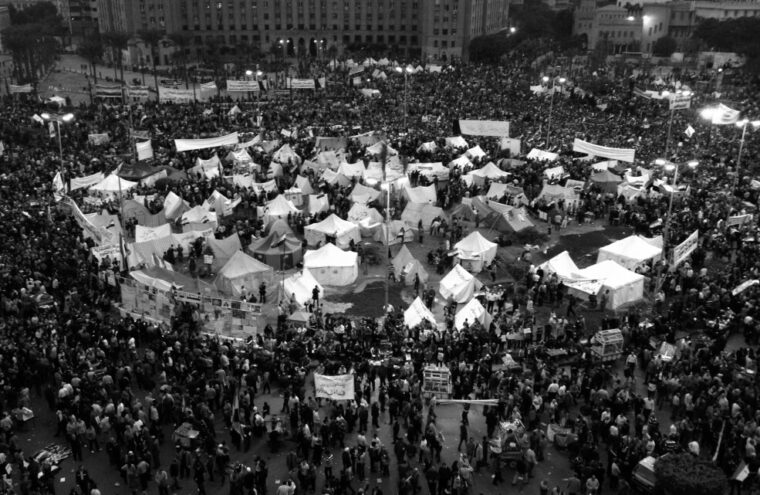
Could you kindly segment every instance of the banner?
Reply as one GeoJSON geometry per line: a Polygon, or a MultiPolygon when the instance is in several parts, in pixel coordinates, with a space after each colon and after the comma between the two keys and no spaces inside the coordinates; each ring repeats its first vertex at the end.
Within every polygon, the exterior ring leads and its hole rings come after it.
{"type": "Polygon", "coordinates": [[[734,124],[738,121],[740,112],[738,110],[734,110],[721,103],[717,108],[713,110],[712,117],[712,125],[727,125],[734,124]]]}
{"type": "Polygon", "coordinates": [[[147,86],[128,86],[127,91],[129,97],[134,98],[149,98],[149,90],[147,86]]]}
{"type": "Polygon", "coordinates": [[[475,405],[494,406],[498,406],[498,399],[474,399],[470,400],[452,399],[437,399],[436,402],[438,405],[455,404],[468,404],[475,405]]]}
{"type": "Polygon", "coordinates": [[[289,78],[287,81],[287,87],[293,89],[316,89],[316,84],[314,79],[303,79],[289,78]]]}
{"type": "Polygon", "coordinates": [[[135,144],[138,160],[143,160],[150,159],[154,157],[152,146],[152,142],[149,140],[144,142],[139,142],[135,144]]]}
{"type": "Polygon", "coordinates": [[[749,288],[755,285],[760,284],[760,280],[755,279],[751,279],[743,282],[736,287],[732,291],[732,295],[735,296],[739,294],[749,288]]]}
{"type": "Polygon", "coordinates": [[[90,249],[92,253],[99,263],[105,258],[107,257],[113,260],[118,260],[121,265],[123,262],[123,258],[121,248],[118,244],[116,245],[110,245],[96,246],[90,249]]]}
{"type": "Polygon", "coordinates": [[[674,94],[670,100],[670,110],[675,110],[686,109],[690,108],[691,101],[691,97],[680,94],[674,94]]]}
{"type": "Polygon", "coordinates": [[[72,210],[72,214],[75,220],[80,227],[93,238],[98,245],[102,244],[104,239],[102,229],[98,228],[87,219],[87,217],[83,214],[74,200],[70,198],[66,198],[72,210]]]}
{"type": "Polygon", "coordinates": [[[192,89],[179,89],[163,87],[159,87],[159,100],[162,102],[187,103],[194,101],[195,97],[194,93],[192,89]]]}
{"type": "Polygon", "coordinates": [[[200,86],[201,91],[213,91],[217,90],[217,88],[216,84],[213,80],[212,82],[204,83],[200,86]]]}
{"type": "Polygon", "coordinates": [[[211,148],[230,145],[236,145],[239,141],[238,133],[235,132],[227,135],[212,138],[198,139],[175,139],[175,145],[178,152],[211,148]]]}
{"type": "Polygon", "coordinates": [[[519,155],[521,151],[521,140],[519,139],[505,137],[500,140],[500,148],[502,151],[506,150],[510,150],[510,156],[515,157],[519,155]]]}
{"type": "Polygon", "coordinates": [[[257,81],[253,80],[227,80],[227,92],[256,92],[260,91],[260,87],[257,81]]]}
{"type": "Polygon", "coordinates": [[[34,90],[31,84],[20,85],[16,85],[10,84],[9,86],[9,90],[11,94],[26,93],[30,93],[34,90]]]}
{"type": "Polygon", "coordinates": [[[97,84],[95,87],[95,96],[99,98],[122,98],[122,87],[109,85],[97,84]]]}
{"type": "Polygon", "coordinates": [[[677,267],[682,262],[697,248],[698,244],[698,230],[692,233],[689,237],[673,249],[673,268],[677,267]]]}
{"type": "Polygon", "coordinates": [[[736,225],[740,226],[753,220],[753,214],[744,214],[746,215],[741,215],[729,216],[727,220],[726,226],[729,227],[736,225]]]}
{"type": "Polygon", "coordinates": [[[509,121],[503,121],[471,120],[461,120],[460,118],[459,123],[460,131],[462,135],[501,137],[509,137],[509,121]]]}
{"type": "Polygon", "coordinates": [[[355,400],[354,376],[351,374],[331,376],[314,374],[316,397],[334,400],[355,400]]]}
{"type": "Polygon", "coordinates": [[[611,148],[597,145],[575,138],[573,146],[573,151],[611,159],[630,163],[634,162],[635,149],[611,148]]]}
{"type": "Polygon", "coordinates": [[[110,141],[110,137],[108,133],[102,133],[100,134],[88,134],[88,141],[90,145],[96,146],[107,145],[110,141]]]}
{"type": "Polygon", "coordinates": [[[70,191],[72,191],[83,188],[86,188],[96,184],[102,181],[105,177],[103,173],[96,173],[89,176],[72,178],[70,180],[70,191]]]}

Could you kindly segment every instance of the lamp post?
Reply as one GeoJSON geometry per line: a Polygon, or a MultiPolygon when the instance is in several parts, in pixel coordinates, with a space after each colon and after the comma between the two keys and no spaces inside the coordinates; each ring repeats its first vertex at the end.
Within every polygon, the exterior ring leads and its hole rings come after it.
{"type": "Polygon", "coordinates": [[[73,113],[69,113],[62,115],[58,115],[46,113],[42,113],[41,117],[45,120],[55,124],[56,128],[57,141],[59,150],[59,170],[61,174],[61,178],[66,185],[65,173],[63,161],[63,152],[61,134],[61,123],[69,123],[73,121],[75,117],[73,113]]]}
{"type": "MultiPolygon", "coordinates": [[[[547,132],[546,145],[547,151],[549,148],[550,132],[553,109],[553,103],[556,83],[557,79],[552,77],[551,93],[550,98],[550,109],[548,118],[547,123],[547,132]]],[[[564,85],[567,79],[561,76],[557,81],[562,85],[564,85]]],[[[550,79],[548,76],[544,76],[542,80],[544,83],[548,83],[550,79]]]]}
{"type": "Polygon", "coordinates": [[[708,107],[701,110],[700,113],[700,117],[704,119],[709,121],[710,126],[708,136],[708,146],[711,142],[712,131],[714,118],[719,111],[717,108],[708,107]]]}
{"type": "Polygon", "coordinates": [[[411,67],[408,66],[404,68],[400,67],[396,67],[396,72],[403,73],[404,77],[404,129],[408,128],[407,127],[408,109],[408,76],[412,71],[411,67]]]}
{"type": "Polygon", "coordinates": [[[690,108],[690,100],[691,92],[687,90],[683,91],[679,90],[672,94],[668,91],[663,91],[662,95],[668,99],[670,112],[665,149],[665,156],[668,157],[671,139],[673,121],[675,110],[683,108],[690,108]],[[687,100],[683,100],[682,98],[687,98],[687,100]]]}
{"type": "Polygon", "coordinates": [[[737,158],[736,173],[736,177],[734,183],[734,190],[738,183],[740,170],[741,160],[748,124],[751,124],[754,129],[760,128],[760,120],[750,121],[747,119],[743,119],[735,124],[742,129],[740,144],[737,158]]]}
{"type": "MultiPolygon", "coordinates": [[[[661,166],[666,170],[673,170],[674,172],[672,191],[669,198],[668,211],[663,233],[663,242],[666,246],[668,242],[673,202],[673,199],[677,190],[677,184],[679,172],[679,168],[678,164],[664,159],[656,159],[654,164],[661,166]]],[[[698,166],[698,160],[692,160],[685,163],[687,166],[693,169],[698,166]]]]}

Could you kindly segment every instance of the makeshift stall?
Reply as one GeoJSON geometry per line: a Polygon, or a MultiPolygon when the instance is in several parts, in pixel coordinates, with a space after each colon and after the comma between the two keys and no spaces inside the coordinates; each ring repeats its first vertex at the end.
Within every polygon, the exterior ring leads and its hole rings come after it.
{"type": "Polygon", "coordinates": [[[178,443],[184,448],[189,449],[199,447],[199,440],[200,432],[194,429],[190,423],[183,423],[174,431],[172,439],[175,444],[178,443]]]}
{"type": "Polygon", "coordinates": [[[445,366],[439,367],[430,365],[424,368],[423,373],[423,386],[422,391],[425,398],[435,397],[437,399],[450,399],[451,391],[450,372],[449,368],[445,366]]]}
{"type": "Polygon", "coordinates": [[[591,339],[591,350],[594,357],[604,362],[609,361],[614,361],[622,355],[624,342],[622,334],[619,329],[610,329],[608,330],[602,330],[596,333],[591,339]]]}

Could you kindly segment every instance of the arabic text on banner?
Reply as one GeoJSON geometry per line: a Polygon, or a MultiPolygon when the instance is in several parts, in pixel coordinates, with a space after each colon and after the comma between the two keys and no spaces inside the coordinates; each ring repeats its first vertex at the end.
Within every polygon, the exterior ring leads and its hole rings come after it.
{"type": "Polygon", "coordinates": [[[698,246],[698,232],[696,229],[689,237],[673,249],[673,266],[676,267],[690,255],[698,246]]]}
{"type": "Polygon", "coordinates": [[[316,397],[321,398],[325,398],[333,400],[355,400],[354,378],[351,374],[331,376],[326,375],[314,374],[315,382],[316,397]]]}
{"type": "Polygon", "coordinates": [[[461,134],[465,135],[478,136],[505,137],[509,137],[509,122],[507,121],[470,120],[463,120],[459,119],[459,125],[461,134]]]}
{"type": "Polygon", "coordinates": [[[252,80],[227,80],[227,92],[258,92],[260,88],[258,81],[252,80]]]}

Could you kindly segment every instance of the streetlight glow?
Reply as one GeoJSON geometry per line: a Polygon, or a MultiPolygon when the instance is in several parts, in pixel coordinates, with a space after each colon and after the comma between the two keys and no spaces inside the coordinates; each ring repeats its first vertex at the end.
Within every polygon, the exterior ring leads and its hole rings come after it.
{"type": "Polygon", "coordinates": [[[245,74],[249,77],[253,75],[253,72],[250,70],[246,70],[245,74]]]}
{"type": "Polygon", "coordinates": [[[715,109],[713,108],[705,108],[700,111],[700,116],[704,119],[708,120],[712,120],[713,117],[715,113],[715,109]]]}
{"type": "Polygon", "coordinates": [[[696,160],[691,160],[687,162],[687,164],[690,168],[694,168],[698,166],[699,162],[696,160]]]}
{"type": "Polygon", "coordinates": [[[549,82],[549,77],[547,76],[543,76],[542,81],[545,83],[549,82]]]}
{"type": "Polygon", "coordinates": [[[559,83],[562,84],[564,84],[566,82],[566,78],[562,77],[559,79],[559,83]]]}
{"type": "Polygon", "coordinates": [[[510,29],[509,30],[511,34],[514,34],[515,33],[517,29],[514,27],[510,27],[510,29]]]}
{"type": "Polygon", "coordinates": [[[630,23],[631,22],[635,20],[635,17],[633,16],[629,16],[628,15],[627,19],[630,23]]]}
{"type": "Polygon", "coordinates": [[[74,120],[74,114],[72,113],[67,113],[61,117],[61,120],[64,122],[70,122],[74,120]]]}

